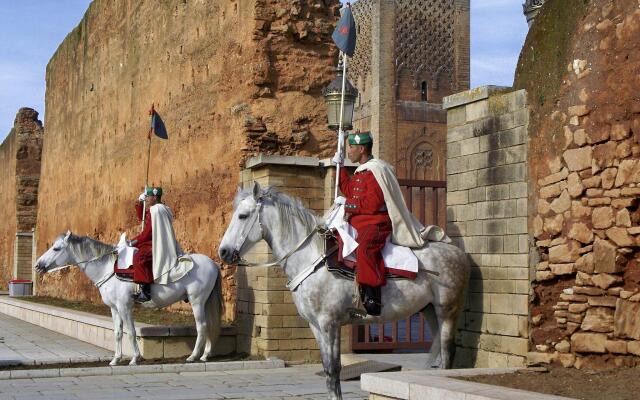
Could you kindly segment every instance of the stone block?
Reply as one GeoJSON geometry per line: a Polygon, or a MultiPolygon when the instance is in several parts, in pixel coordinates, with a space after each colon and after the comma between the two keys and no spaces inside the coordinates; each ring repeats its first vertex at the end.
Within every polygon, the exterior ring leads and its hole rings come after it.
{"type": "Polygon", "coordinates": [[[572,263],[576,261],[579,257],[578,250],[580,246],[575,244],[575,242],[571,242],[567,244],[551,247],[549,249],[549,263],[572,263]]]}
{"type": "Polygon", "coordinates": [[[640,356],[640,341],[632,341],[627,343],[627,349],[628,353],[638,356],[640,356]]]}
{"type": "Polygon", "coordinates": [[[527,198],[528,196],[528,183],[526,182],[517,182],[509,184],[510,188],[510,198],[514,199],[527,198]]]}
{"type": "Polygon", "coordinates": [[[622,247],[635,246],[635,240],[628,233],[626,228],[622,227],[613,227],[606,230],[606,236],[611,240],[618,246],[622,247]]]}
{"type": "Polygon", "coordinates": [[[606,273],[597,274],[592,276],[593,283],[598,287],[602,289],[607,289],[615,283],[623,281],[620,277],[614,276],[606,273]]]}
{"type": "Polygon", "coordinates": [[[566,150],[563,154],[563,158],[567,166],[570,171],[580,171],[591,167],[592,155],[592,150],[591,146],[587,146],[581,148],[566,150]]]}
{"type": "Polygon", "coordinates": [[[447,220],[452,222],[457,221],[471,221],[475,220],[477,215],[476,212],[477,209],[475,204],[469,204],[467,205],[463,205],[449,206],[447,209],[447,220]]]}
{"type": "Polygon", "coordinates": [[[514,315],[510,315],[490,314],[486,316],[487,322],[486,328],[489,333],[501,335],[514,336],[516,337],[519,336],[518,323],[518,318],[514,315]]]}
{"type": "Polygon", "coordinates": [[[622,271],[623,266],[616,264],[616,246],[605,240],[599,240],[594,243],[593,259],[594,269],[595,273],[616,273],[622,271]]]}
{"type": "Polygon", "coordinates": [[[613,225],[614,219],[613,207],[598,207],[593,210],[592,215],[592,224],[595,229],[606,229],[613,225]]]}
{"type": "Polygon", "coordinates": [[[489,115],[489,105],[488,101],[479,101],[466,105],[466,122],[468,122],[488,117],[489,115]]]}
{"type": "Polygon", "coordinates": [[[516,164],[501,166],[479,170],[478,173],[478,180],[477,184],[480,186],[488,186],[507,183],[518,182],[525,180],[526,176],[526,172],[525,163],[520,164],[516,164]]]}
{"type": "Polygon", "coordinates": [[[510,218],[506,219],[507,223],[507,234],[524,234],[528,232],[527,217],[519,217],[515,218],[510,218]]]}
{"type": "Polygon", "coordinates": [[[606,349],[605,344],[607,340],[606,334],[598,333],[574,333],[571,337],[571,346],[572,350],[576,352],[595,353],[605,353],[606,349]]]}
{"type": "MultiPolygon", "coordinates": [[[[459,150],[460,156],[465,156],[478,153],[479,151],[479,137],[472,137],[474,138],[465,139],[459,142],[457,142],[459,146],[459,150]]],[[[452,143],[448,145],[454,145],[452,143]]],[[[452,155],[448,157],[454,157],[452,155]]]]}
{"type": "Polygon", "coordinates": [[[594,236],[592,229],[588,228],[586,224],[578,222],[579,223],[573,223],[567,235],[568,238],[577,240],[582,243],[587,244],[593,242],[594,236]]]}
{"type": "Polygon", "coordinates": [[[614,319],[614,336],[621,338],[627,338],[640,340],[640,318],[637,317],[640,315],[640,303],[619,299],[615,310],[614,319]]]}
{"type": "Polygon", "coordinates": [[[510,198],[510,184],[503,184],[501,185],[496,185],[490,186],[486,188],[486,194],[487,200],[505,200],[510,198]]]}
{"type": "Polygon", "coordinates": [[[469,192],[468,190],[464,190],[462,191],[448,192],[447,195],[447,205],[451,206],[452,205],[463,205],[468,203],[469,201],[469,192]]]}
{"type": "Polygon", "coordinates": [[[564,264],[549,264],[550,269],[553,274],[557,276],[560,275],[569,275],[574,273],[575,271],[575,264],[573,263],[566,263],[564,264]]]}
{"type": "Polygon", "coordinates": [[[614,315],[614,310],[607,307],[592,307],[587,310],[585,317],[582,322],[581,327],[583,331],[601,332],[604,333],[613,331],[614,315]]]}

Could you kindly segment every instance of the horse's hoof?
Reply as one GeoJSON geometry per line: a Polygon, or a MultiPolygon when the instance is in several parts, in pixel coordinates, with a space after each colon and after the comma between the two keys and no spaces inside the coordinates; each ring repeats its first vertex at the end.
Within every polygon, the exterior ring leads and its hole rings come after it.
{"type": "Polygon", "coordinates": [[[187,358],[186,361],[187,363],[191,363],[195,361],[196,359],[196,357],[192,356],[191,356],[187,358]]]}
{"type": "Polygon", "coordinates": [[[208,362],[207,361],[209,358],[209,356],[207,355],[203,355],[200,359],[200,361],[204,362],[208,362]]]}
{"type": "Polygon", "coordinates": [[[139,360],[135,359],[132,359],[129,364],[131,366],[133,366],[138,365],[137,361],[139,360]]]}
{"type": "Polygon", "coordinates": [[[113,359],[109,364],[110,366],[114,366],[118,365],[119,359],[113,359]]]}

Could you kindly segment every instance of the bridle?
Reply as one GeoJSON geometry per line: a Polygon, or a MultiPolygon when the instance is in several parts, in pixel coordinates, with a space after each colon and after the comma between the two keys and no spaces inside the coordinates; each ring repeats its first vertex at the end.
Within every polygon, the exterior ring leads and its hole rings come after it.
{"type": "MultiPolygon", "coordinates": [[[[84,261],[78,261],[73,264],[79,266],[82,264],[87,264],[100,259],[108,255],[118,254],[115,249],[100,255],[84,261]]],[[[115,275],[115,271],[111,271],[111,272],[100,279],[94,284],[98,289],[111,278],[115,275]]],[[[44,272],[49,273],[64,269],[69,267],[71,265],[64,265],[60,266],[50,269],[45,269],[44,272]]],[[[62,253],[58,251],[58,253],[49,264],[53,264],[62,253]]]]}
{"type": "MultiPolygon", "coordinates": [[[[238,243],[233,250],[235,259],[238,265],[248,267],[272,267],[275,265],[283,265],[284,262],[307,243],[311,238],[323,228],[322,226],[318,225],[314,228],[288,252],[278,260],[267,263],[253,263],[246,260],[240,256],[240,251],[244,245],[246,240],[256,223],[260,226],[260,237],[264,239],[264,229],[260,220],[260,212],[262,209],[262,200],[258,200],[256,209],[245,229],[243,230],[238,243]]],[[[321,252],[321,258],[326,258],[325,252],[321,252]]],[[[290,281],[292,282],[296,280],[296,277],[290,281]]],[[[289,282],[286,286],[289,287],[289,282]]]]}

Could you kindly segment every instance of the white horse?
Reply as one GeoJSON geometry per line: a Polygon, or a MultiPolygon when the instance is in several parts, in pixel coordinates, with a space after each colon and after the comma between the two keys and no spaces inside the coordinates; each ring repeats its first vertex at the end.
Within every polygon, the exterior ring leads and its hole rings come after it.
{"type": "Polygon", "coordinates": [[[309,265],[322,258],[323,238],[313,233],[322,221],[302,206],[299,202],[271,188],[264,190],[255,182],[252,192],[239,192],[234,203],[234,214],[221,242],[219,254],[225,263],[237,263],[250,247],[261,239],[265,240],[290,280],[299,284],[298,289],[292,288],[292,296],[299,313],[307,320],[319,345],[330,399],[341,399],[340,377],[340,326],[352,323],[380,323],[404,319],[421,310],[435,311],[436,323],[431,312],[423,311],[436,335],[431,356],[433,362],[438,351],[441,358],[441,367],[449,368],[451,364],[450,348],[453,344],[457,315],[462,307],[464,292],[469,275],[469,264],[466,254],[453,245],[439,242],[432,242],[414,251],[420,261],[420,270],[415,280],[389,280],[382,290],[383,309],[380,317],[357,318],[351,310],[354,306],[354,282],[336,276],[325,268],[318,268],[299,283],[309,265]],[[424,267],[436,272],[438,276],[427,272],[424,267]]]}
{"type": "MultiPolygon", "coordinates": [[[[67,232],[56,239],[51,248],[38,259],[34,267],[40,274],[69,265],[77,265],[98,288],[104,303],[110,307],[114,324],[115,342],[115,353],[110,365],[117,365],[122,357],[123,323],[129,333],[133,354],[130,365],[136,365],[141,356],[137,343],[133,315],[133,295],[135,287],[134,283],[119,280],[114,274],[115,247],[87,237],[80,237],[67,232]]],[[[162,308],[181,300],[188,299],[192,306],[197,330],[197,338],[192,354],[185,360],[192,363],[202,354],[200,360],[205,361],[212,355],[214,345],[219,335],[224,304],[222,297],[219,267],[214,261],[202,254],[191,254],[193,268],[183,277],[177,281],[166,285],[153,284],[151,288],[152,307],[162,308]]]]}

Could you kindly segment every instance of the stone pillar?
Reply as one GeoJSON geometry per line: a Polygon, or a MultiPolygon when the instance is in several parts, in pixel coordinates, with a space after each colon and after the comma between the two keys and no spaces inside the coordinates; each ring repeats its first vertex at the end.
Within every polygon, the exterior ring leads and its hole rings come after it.
{"type": "Polygon", "coordinates": [[[528,324],[530,281],[529,252],[531,240],[528,233],[527,218],[528,213],[527,146],[528,112],[525,90],[511,92],[505,88],[486,86],[444,98],[444,108],[448,110],[447,161],[447,231],[457,245],[470,255],[473,266],[466,305],[462,315],[456,340],[458,348],[455,362],[456,366],[492,367],[523,366],[528,349],[528,324]]]}

